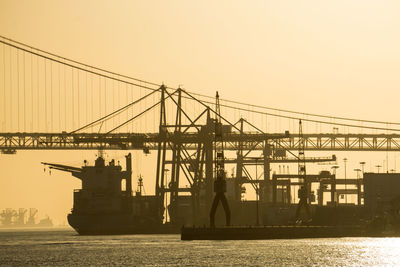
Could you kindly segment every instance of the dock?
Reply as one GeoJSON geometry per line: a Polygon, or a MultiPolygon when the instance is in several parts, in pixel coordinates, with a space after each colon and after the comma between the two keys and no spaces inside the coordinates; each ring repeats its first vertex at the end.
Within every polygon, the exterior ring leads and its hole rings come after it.
{"type": "Polygon", "coordinates": [[[251,240],[274,239],[289,239],[312,238],[326,238],[349,237],[358,237],[367,235],[364,227],[351,225],[352,226],[236,226],[211,228],[207,227],[183,227],[181,230],[181,240],[251,240]]]}

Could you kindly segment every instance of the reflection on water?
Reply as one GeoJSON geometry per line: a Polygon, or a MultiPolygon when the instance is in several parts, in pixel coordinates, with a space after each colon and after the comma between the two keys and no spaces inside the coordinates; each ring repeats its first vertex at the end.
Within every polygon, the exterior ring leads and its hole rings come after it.
{"type": "Polygon", "coordinates": [[[219,266],[223,265],[250,266],[281,265],[354,266],[371,266],[384,265],[395,266],[400,264],[400,238],[341,238],[319,239],[277,240],[236,241],[180,241],[179,235],[140,235],[110,236],[79,236],[71,230],[31,231],[16,232],[1,230],[0,235],[0,264],[7,265],[80,265],[84,266],[93,265],[124,265],[155,266],[174,265],[219,266]]]}

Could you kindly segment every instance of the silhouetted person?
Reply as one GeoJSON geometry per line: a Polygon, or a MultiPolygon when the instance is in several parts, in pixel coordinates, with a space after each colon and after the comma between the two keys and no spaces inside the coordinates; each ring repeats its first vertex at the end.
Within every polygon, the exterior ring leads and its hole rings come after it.
{"type": "Polygon", "coordinates": [[[214,185],[214,192],[216,193],[213,201],[210,213],[210,227],[213,228],[215,227],[215,215],[219,201],[221,201],[223,207],[225,212],[226,220],[226,225],[229,226],[230,224],[230,211],[227,200],[224,193],[226,192],[226,183],[225,179],[220,176],[215,180],[214,185]]]}
{"type": "Polygon", "coordinates": [[[299,218],[300,212],[302,208],[304,208],[307,214],[309,220],[311,218],[310,209],[309,210],[307,191],[302,185],[298,191],[299,201],[296,211],[296,213],[295,217],[297,221],[299,218]]]}

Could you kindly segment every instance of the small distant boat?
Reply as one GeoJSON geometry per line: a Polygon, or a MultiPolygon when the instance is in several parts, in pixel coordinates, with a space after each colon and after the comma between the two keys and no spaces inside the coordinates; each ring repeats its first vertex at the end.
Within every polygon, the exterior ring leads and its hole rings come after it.
{"type": "Polygon", "coordinates": [[[48,216],[47,218],[41,219],[38,224],[35,225],[38,227],[53,227],[53,223],[51,219],[48,216]]]}

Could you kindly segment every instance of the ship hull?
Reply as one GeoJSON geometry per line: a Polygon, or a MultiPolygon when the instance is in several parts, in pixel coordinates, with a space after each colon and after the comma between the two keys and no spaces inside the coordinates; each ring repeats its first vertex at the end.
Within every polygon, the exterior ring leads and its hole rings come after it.
{"type": "Polygon", "coordinates": [[[237,226],[235,227],[204,228],[197,227],[182,228],[181,235],[181,240],[247,240],[270,239],[286,239],[309,238],[327,238],[372,236],[366,232],[365,227],[357,226],[263,226],[243,227],[237,226]]]}
{"type": "Polygon", "coordinates": [[[80,235],[113,235],[136,234],[180,234],[180,227],[170,225],[158,224],[147,221],[138,222],[137,218],[129,215],[120,214],[104,215],[93,214],[89,215],[81,215],[69,214],[67,218],[70,226],[80,235]]]}

